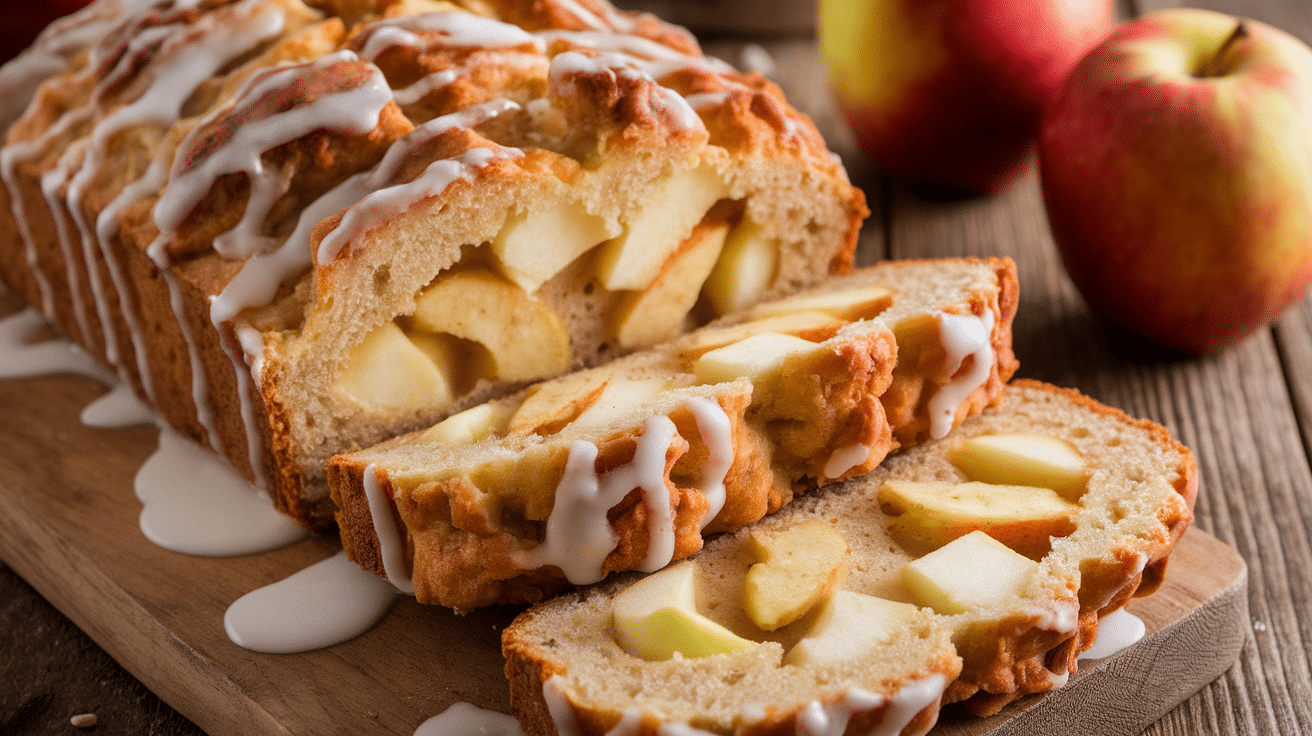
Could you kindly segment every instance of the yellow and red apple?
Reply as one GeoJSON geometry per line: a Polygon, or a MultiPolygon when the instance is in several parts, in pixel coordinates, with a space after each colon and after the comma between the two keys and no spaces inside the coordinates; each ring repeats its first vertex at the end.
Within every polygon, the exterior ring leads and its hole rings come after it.
{"type": "Polygon", "coordinates": [[[1114,28],[1112,0],[821,0],[820,45],[836,98],[864,152],[887,174],[912,183],[988,191],[999,190],[1033,166],[1035,138],[1044,107],[1072,66],[1114,28]]]}
{"type": "Polygon", "coordinates": [[[1087,55],[1071,73],[1045,115],[1040,142],[1043,191],[1052,230],[1068,272],[1093,309],[1161,344],[1198,354],[1223,350],[1271,321],[1312,283],[1312,51],[1303,42],[1271,26],[1201,10],[1173,10],[1147,16],[1124,26],[1087,55]]]}

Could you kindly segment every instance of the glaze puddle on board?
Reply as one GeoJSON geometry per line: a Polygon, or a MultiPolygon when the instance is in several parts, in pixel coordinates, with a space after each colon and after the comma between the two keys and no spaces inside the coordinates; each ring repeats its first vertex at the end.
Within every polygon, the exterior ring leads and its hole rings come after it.
{"type": "Polygon", "coordinates": [[[224,617],[224,627],[230,639],[238,645],[256,652],[280,654],[300,653],[330,646],[350,639],[372,628],[390,609],[397,595],[396,588],[383,578],[363,569],[347,558],[344,552],[338,553],[283,580],[248,593],[229,606],[224,617]]]}
{"type": "Polygon", "coordinates": [[[465,702],[458,702],[449,707],[446,711],[427,720],[416,729],[413,736],[523,736],[524,734],[518,723],[512,716],[494,711],[486,710],[465,702]]]}
{"type": "Polygon", "coordinates": [[[137,496],[144,504],[139,526],[149,540],[164,548],[190,555],[220,557],[246,555],[275,550],[307,537],[308,532],[274,508],[267,497],[260,493],[211,453],[169,428],[161,428],[158,450],[141,466],[134,483],[137,496]]]}
{"type": "Polygon", "coordinates": [[[1122,608],[1107,615],[1100,620],[1096,639],[1092,647],[1078,656],[1080,660],[1105,658],[1121,651],[1133,645],[1142,639],[1146,631],[1145,623],[1138,617],[1122,608]]]}

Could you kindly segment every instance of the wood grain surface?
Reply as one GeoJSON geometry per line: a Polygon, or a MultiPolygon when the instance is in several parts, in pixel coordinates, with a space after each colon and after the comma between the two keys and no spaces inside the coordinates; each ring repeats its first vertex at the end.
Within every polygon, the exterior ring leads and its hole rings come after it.
{"type": "MultiPolygon", "coordinates": [[[[1092,317],[1065,276],[1053,248],[1035,174],[997,196],[947,202],[929,201],[885,180],[860,156],[834,109],[812,39],[805,36],[758,41],[773,54],[777,80],[797,106],[811,114],[867,195],[874,213],[864,229],[859,260],[968,254],[1012,256],[1020,266],[1022,301],[1015,342],[1022,375],[1078,388],[1099,400],[1164,424],[1196,452],[1201,469],[1196,527],[1219,538],[1248,564],[1242,584],[1248,608],[1237,664],[1146,728],[1153,736],[1207,734],[1312,734],[1312,470],[1307,449],[1312,438],[1312,298],[1286,313],[1276,326],[1215,357],[1193,358],[1156,349],[1092,317]]],[[[96,734],[223,734],[235,727],[255,730],[312,705],[317,685],[279,680],[267,663],[285,658],[250,655],[231,678],[208,664],[227,645],[221,629],[199,645],[181,641],[155,623],[189,621],[220,601],[207,589],[247,575],[271,583],[279,564],[307,564],[333,552],[332,540],[315,540],[272,556],[278,563],[211,561],[181,581],[168,576],[168,565],[137,557],[128,543],[105,554],[137,569],[133,579],[154,591],[145,602],[114,601],[118,625],[98,625],[75,603],[86,590],[42,585],[45,569],[72,569],[84,562],[70,545],[38,556],[22,538],[6,539],[0,556],[37,588],[33,590],[10,574],[0,576],[0,734],[75,734],[67,718],[77,712],[100,711],[96,734]],[[277,703],[245,712],[215,712],[212,705],[242,688],[247,675],[280,694],[277,703]],[[204,688],[195,689],[140,664],[172,657],[194,662],[208,678],[204,688]],[[169,710],[143,688],[138,678],[197,722],[169,710]],[[78,631],[41,599],[47,599],[87,631],[78,631]],[[129,666],[126,673],[104,657],[102,646],[129,666]],[[126,643],[143,637],[155,643],[141,652],[126,643]]],[[[103,452],[104,433],[72,423],[13,418],[10,408],[35,399],[43,409],[71,416],[101,390],[85,381],[52,379],[0,384],[0,434],[6,445],[0,480],[5,503],[35,503],[53,518],[70,517],[76,539],[103,540],[104,491],[88,490],[85,478],[127,478],[153,447],[152,430],[132,430],[129,452],[103,452]],[[51,447],[75,448],[56,462],[51,447]]],[[[442,672],[475,672],[460,644],[435,640],[435,659],[405,668],[429,693],[407,698],[397,713],[371,712],[350,693],[334,693],[349,706],[358,704],[368,732],[407,734],[440,703],[461,699],[496,708],[505,703],[487,683],[449,684],[442,672]]],[[[1304,0],[1208,0],[1188,3],[1257,18],[1312,42],[1312,4],[1304,0]]],[[[303,670],[350,673],[367,638],[308,658],[303,670]]],[[[402,606],[389,619],[441,632],[442,613],[402,606]]],[[[1095,733],[1119,711],[1104,707],[1093,720],[1067,724],[1066,733],[1095,733]]],[[[706,48],[738,64],[744,43],[718,40],[706,48]]],[[[1122,4],[1122,16],[1146,13],[1174,3],[1146,0],[1122,4]]],[[[506,613],[491,612],[476,626],[493,638],[506,613]]],[[[30,537],[53,534],[52,521],[26,530],[30,537]]],[[[89,574],[82,584],[101,594],[105,581],[89,574]]],[[[1146,693],[1130,691],[1123,698],[1136,702],[1146,693]]],[[[1173,566],[1171,585],[1184,566],[1173,566]]]]}

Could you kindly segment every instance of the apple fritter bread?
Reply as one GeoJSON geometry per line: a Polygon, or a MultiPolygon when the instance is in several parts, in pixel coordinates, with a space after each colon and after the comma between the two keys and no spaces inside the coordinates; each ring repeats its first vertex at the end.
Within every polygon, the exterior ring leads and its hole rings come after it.
{"type": "Polygon", "coordinates": [[[333,519],[324,468],[329,456],[429,424],[536,380],[613,359],[770,296],[782,295],[849,268],[866,203],[809,120],[790,107],[774,84],[702,54],[690,34],[650,16],[619,12],[603,0],[309,0],[102,0],[50,28],[35,46],[0,72],[6,100],[27,106],[8,129],[0,160],[0,255],[5,280],[67,333],[109,364],[174,426],[214,449],[304,525],[319,526],[333,519]]]}
{"type": "Polygon", "coordinates": [[[871,470],[895,447],[945,435],[961,420],[995,401],[1015,369],[1010,330],[1017,303],[1015,265],[1008,260],[947,259],[883,262],[780,300],[763,302],[661,345],[468,409],[422,431],[332,459],[328,472],[344,548],[352,559],[415,594],[419,601],[463,609],[495,603],[535,601],[569,583],[592,583],[617,570],[657,570],[700,549],[705,535],[737,529],[777,510],[799,493],[871,470]]]}
{"type": "Polygon", "coordinates": [[[811,493],[760,522],[710,541],[698,555],[649,577],[620,576],[532,607],[503,632],[514,711],[530,736],[553,734],[647,736],[690,728],[713,734],[873,733],[922,734],[934,724],[940,704],[960,702],[977,715],[991,714],[1018,697],[1062,686],[1098,632],[1099,618],[1156,589],[1175,544],[1191,522],[1197,481],[1193,455],[1161,426],[1129,417],[1070,390],[1019,380],[1007,388],[999,405],[966,420],[950,436],[897,452],[871,473],[811,493]],[[1049,531],[1052,496],[1065,505],[1069,526],[1023,555],[999,541],[1022,538],[1026,526],[1049,531]],[[764,629],[753,613],[797,601],[804,605],[779,627],[764,629]],[[819,530],[846,543],[844,560],[813,552],[819,530]],[[921,484],[921,504],[888,503],[898,484],[921,484]],[[651,645],[655,641],[682,653],[675,657],[651,645]]]}

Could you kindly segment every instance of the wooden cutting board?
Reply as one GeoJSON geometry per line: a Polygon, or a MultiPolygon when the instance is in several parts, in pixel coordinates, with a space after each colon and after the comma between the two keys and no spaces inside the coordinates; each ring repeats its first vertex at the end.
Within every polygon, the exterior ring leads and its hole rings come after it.
{"type": "MultiPolygon", "coordinates": [[[[498,635],[518,609],[497,608],[460,616],[402,598],[378,626],[354,640],[322,651],[296,655],[259,655],[234,646],[224,633],[222,617],[229,604],[245,593],[284,578],[337,552],[336,538],[316,537],[277,552],[231,559],[196,558],[163,550],[146,540],[137,527],[140,505],[132,492],[135,471],[155,448],[157,432],[151,428],[104,430],[82,426],[78,413],[105,389],[80,378],[49,378],[0,382],[0,557],[151,689],[213,736],[412,734],[420,723],[460,700],[503,712],[509,709],[498,635]]],[[[1133,602],[1129,609],[1145,621],[1149,633],[1140,644],[1105,660],[1085,662],[1064,689],[1015,704],[994,718],[977,721],[947,708],[935,734],[1134,734],[1229,668],[1246,637],[1246,567],[1233,550],[1200,530],[1191,530],[1175,552],[1168,581],[1156,595],[1133,602]]]]}

